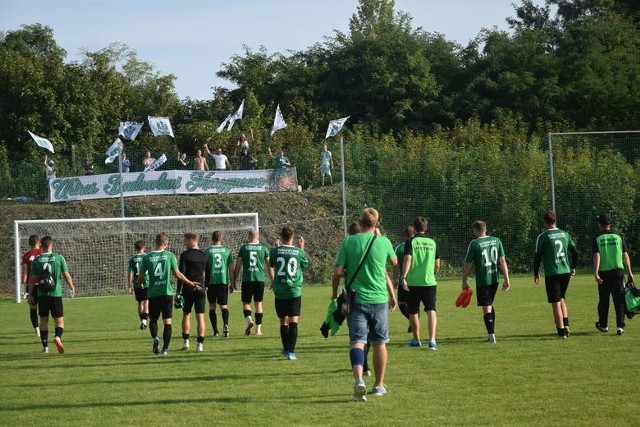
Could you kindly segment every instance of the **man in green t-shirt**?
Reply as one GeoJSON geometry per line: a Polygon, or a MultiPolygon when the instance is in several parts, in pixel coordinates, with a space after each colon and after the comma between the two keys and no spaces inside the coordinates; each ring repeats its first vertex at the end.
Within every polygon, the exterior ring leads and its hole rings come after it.
{"type": "Polygon", "coordinates": [[[365,208],[360,217],[361,232],[347,237],[342,242],[336,261],[336,265],[332,279],[332,299],[336,299],[341,278],[346,276],[346,282],[356,294],[351,310],[347,318],[350,340],[350,358],[355,382],[353,396],[353,401],[366,401],[366,386],[363,379],[363,368],[365,357],[365,346],[369,338],[374,348],[374,360],[375,382],[372,393],[378,396],[384,395],[387,391],[384,385],[384,379],[387,362],[387,353],[386,344],[389,340],[388,321],[389,305],[394,310],[397,304],[392,282],[387,278],[386,265],[396,266],[397,260],[392,245],[388,238],[378,235],[379,215],[374,208],[365,208]],[[366,252],[371,244],[370,253],[366,252]],[[357,267],[362,263],[361,268],[357,267]]]}
{"type": "Polygon", "coordinates": [[[70,288],[70,298],[75,297],[75,287],[71,276],[68,271],[68,267],[65,258],[61,255],[53,252],[53,240],[51,236],[44,236],[40,242],[43,253],[39,255],[33,260],[31,265],[28,300],[30,304],[34,304],[34,298],[37,296],[38,311],[40,318],[40,335],[43,353],[49,353],[48,342],[48,330],[49,312],[54,319],[55,329],[54,343],[59,353],[64,353],[65,349],[61,339],[64,329],[63,304],[62,299],[63,291],[62,278],[70,288]],[[50,289],[41,283],[46,277],[50,283],[50,289]],[[34,294],[37,282],[37,294],[34,294]]]}
{"type": "Polygon", "coordinates": [[[142,330],[147,328],[148,318],[148,275],[145,276],[145,279],[142,287],[136,286],[138,282],[138,278],[145,252],[146,245],[143,240],[139,240],[134,243],[135,254],[130,257],[128,265],[128,294],[134,294],[138,305],[138,310],[140,321],[140,329],[142,330]]]}
{"type": "Polygon", "coordinates": [[[282,227],[280,235],[281,245],[271,249],[269,255],[269,275],[273,285],[276,312],[280,320],[280,334],[283,346],[281,353],[290,360],[297,360],[295,350],[298,334],[298,323],[301,310],[301,296],[303,281],[303,270],[309,266],[309,260],[304,250],[305,242],[301,235],[298,240],[299,247],[294,246],[294,239],[295,231],[291,226],[282,227]]]}
{"type": "Polygon", "coordinates": [[[172,275],[179,279],[186,285],[196,290],[201,290],[200,282],[192,282],[179,271],[177,259],[173,253],[167,250],[169,243],[169,236],[165,233],[160,233],[154,238],[155,249],[144,256],[138,279],[138,287],[142,287],[147,273],[149,281],[149,330],[153,340],[153,354],[159,354],[158,320],[161,313],[163,318],[163,346],[161,354],[168,355],[172,331],[172,316],[174,289],[171,281],[172,275]]]}
{"type": "Polygon", "coordinates": [[[401,281],[404,289],[409,291],[408,306],[413,339],[408,342],[409,347],[421,347],[419,310],[421,302],[427,315],[429,336],[428,350],[437,350],[436,335],[437,320],[436,309],[436,303],[437,283],[435,278],[441,267],[436,242],[425,235],[428,228],[428,220],[423,217],[416,217],[414,221],[414,228],[416,233],[412,239],[408,240],[405,244],[401,281]]]}
{"type": "Polygon", "coordinates": [[[462,284],[462,290],[469,288],[467,279],[473,267],[476,281],[476,293],[477,305],[482,307],[484,321],[488,336],[487,343],[496,344],[495,329],[495,311],[493,303],[497,290],[500,277],[499,272],[499,266],[502,271],[504,278],[502,289],[506,291],[510,288],[508,268],[502,243],[499,238],[487,235],[487,227],[485,222],[479,220],[474,222],[472,228],[476,238],[470,243],[463,263],[462,284]]]}
{"type": "Polygon", "coordinates": [[[269,253],[268,248],[259,242],[259,234],[257,230],[253,229],[248,232],[249,242],[241,246],[239,250],[234,269],[234,277],[232,281],[234,285],[242,269],[242,279],[241,298],[243,305],[243,314],[246,320],[245,335],[250,335],[254,322],[251,316],[251,302],[253,298],[255,306],[255,315],[256,335],[262,335],[262,330],[264,287],[269,259],[269,253]]]}
{"type": "Polygon", "coordinates": [[[211,269],[209,283],[207,283],[207,297],[209,304],[209,316],[215,336],[219,336],[216,309],[216,303],[219,305],[223,322],[223,337],[229,337],[229,315],[228,304],[229,284],[232,276],[233,258],[231,249],[222,244],[222,231],[214,231],[212,234],[212,245],[206,248],[205,252],[209,257],[211,264],[211,269]]]}
{"type": "Polygon", "coordinates": [[[598,321],[594,324],[600,332],[608,332],[608,317],[610,294],[613,300],[616,317],[617,335],[623,335],[625,324],[624,320],[625,310],[624,269],[626,268],[627,280],[633,282],[634,279],[627,247],[625,240],[618,234],[612,232],[611,227],[612,220],[610,214],[599,214],[597,220],[600,233],[593,241],[593,263],[595,279],[598,285],[599,300],[598,305],[598,321]]]}
{"type": "Polygon", "coordinates": [[[545,285],[548,301],[552,306],[558,337],[565,339],[569,336],[569,320],[565,297],[571,276],[575,276],[575,270],[577,262],[577,253],[576,246],[568,232],[559,229],[556,225],[557,220],[556,215],[553,211],[547,211],[543,216],[543,223],[546,230],[537,237],[533,270],[535,284],[540,284],[539,272],[541,261],[544,265],[545,275],[545,285]],[[572,256],[570,265],[568,257],[569,252],[572,256]]]}

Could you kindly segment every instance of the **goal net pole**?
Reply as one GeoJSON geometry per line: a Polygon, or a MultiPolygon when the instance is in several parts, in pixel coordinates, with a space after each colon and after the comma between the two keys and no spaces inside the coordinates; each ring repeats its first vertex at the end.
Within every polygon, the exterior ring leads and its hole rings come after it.
{"type": "Polygon", "coordinates": [[[178,255],[183,251],[182,240],[183,234],[187,232],[199,233],[202,250],[209,245],[212,232],[218,230],[223,232],[224,244],[236,252],[240,245],[246,241],[246,236],[249,229],[259,230],[259,219],[257,213],[237,213],[231,214],[193,215],[150,217],[102,218],[27,220],[14,220],[14,237],[16,302],[22,302],[21,289],[21,254],[29,250],[27,241],[30,234],[36,234],[40,237],[51,234],[56,245],[54,251],[62,254],[67,260],[74,281],[79,283],[80,295],[87,296],[117,295],[125,292],[127,286],[122,284],[126,275],[127,263],[133,251],[133,244],[138,239],[146,240],[148,251],[153,249],[152,241],[157,234],[163,232],[169,234],[171,242],[169,249],[178,255]]]}

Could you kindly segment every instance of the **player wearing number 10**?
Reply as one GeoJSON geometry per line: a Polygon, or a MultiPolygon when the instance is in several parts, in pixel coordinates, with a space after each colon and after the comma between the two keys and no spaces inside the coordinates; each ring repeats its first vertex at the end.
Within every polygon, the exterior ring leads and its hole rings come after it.
{"type": "Polygon", "coordinates": [[[487,227],[485,222],[479,220],[474,222],[472,228],[476,238],[469,245],[464,261],[462,279],[462,289],[469,289],[467,279],[473,266],[475,271],[477,304],[482,307],[484,321],[488,336],[487,343],[496,344],[495,329],[495,311],[493,304],[500,278],[498,268],[499,264],[504,276],[502,289],[506,291],[510,288],[509,274],[502,243],[499,238],[487,235],[487,227]]]}
{"type": "Polygon", "coordinates": [[[299,247],[294,247],[294,229],[288,226],[281,229],[280,237],[283,244],[270,250],[269,259],[269,275],[273,284],[273,289],[275,297],[275,308],[280,321],[280,333],[283,346],[281,353],[291,360],[297,360],[295,349],[298,333],[298,322],[301,310],[301,294],[303,282],[303,276],[302,269],[307,268],[310,262],[304,250],[305,242],[303,238],[299,237],[299,247]]]}
{"type": "Polygon", "coordinates": [[[565,298],[571,276],[574,276],[577,262],[577,252],[575,244],[569,234],[565,231],[558,229],[556,225],[557,220],[554,211],[546,211],[543,217],[543,224],[547,230],[539,235],[536,241],[536,245],[533,270],[534,270],[534,281],[537,285],[540,281],[539,272],[541,261],[544,265],[546,290],[548,301],[552,306],[554,318],[559,338],[567,339],[569,332],[569,324],[568,313],[565,298]],[[568,262],[567,252],[571,252],[571,266],[568,262]]]}

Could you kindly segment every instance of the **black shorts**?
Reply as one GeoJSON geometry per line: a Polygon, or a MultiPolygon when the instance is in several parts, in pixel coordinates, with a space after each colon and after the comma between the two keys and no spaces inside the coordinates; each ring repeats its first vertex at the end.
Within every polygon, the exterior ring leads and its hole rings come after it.
{"type": "Polygon", "coordinates": [[[548,301],[550,303],[554,303],[558,302],[562,299],[564,299],[569,283],[571,277],[570,273],[565,273],[567,274],[562,274],[550,276],[545,276],[545,284],[548,301]]]}
{"type": "Polygon", "coordinates": [[[188,287],[183,286],[183,290],[182,294],[184,298],[183,313],[191,313],[193,307],[195,307],[195,312],[198,314],[205,312],[206,300],[206,295],[205,291],[198,291],[188,287]]]}
{"type": "Polygon", "coordinates": [[[301,297],[294,297],[296,298],[281,299],[275,298],[275,307],[277,315],[280,318],[298,316],[300,316],[301,310],[301,297]]]}
{"type": "Polygon", "coordinates": [[[397,292],[398,303],[408,303],[409,297],[409,291],[405,290],[404,289],[402,285],[401,283],[398,287],[397,292]]]}
{"type": "Polygon", "coordinates": [[[143,288],[135,287],[134,290],[135,299],[138,303],[139,302],[145,301],[149,299],[148,294],[148,288],[143,288]]]}
{"type": "Polygon", "coordinates": [[[160,295],[162,296],[158,296],[149,298],[149,316],[152,321],[157,321],[162,313],[162,319],[172,319],[173,300],[173,296],[160,295]]]}
{"type": "Polygon", "coordinates": [[[476,290],[476,297],[478,306],[492,306],[498,287],[498,283],[486,286],[478,286],[476,290]]]}
{"type": "Polygon", "coordinates": [[[409,294],[407,302],[408,308],[410,314],[419,314],[420,303],[423,303],[425,311],[436,309],[436,300],[437,286],[409,286],[409,294]]]}
{"type": "Polygon", "coordinates": [[[44,317],[49,316],[50,313],[53,318],[58,318],[63,317],[63,308],[62,297],[42,296],[38,298],[38,312],[40,317],[44,317]]]}
{"type": "Polygon", "coordinates": [[[251,282],[244,282],[243,280],[242,284],[241,295],[241,299],[244,304],[248,304],[252,302],[252,297],[254,302],[262,302],[264,295],[264,282],[253,281],[251,282]]]}
{"type": "Polygon", "coordinates": [[[221,284],[215,284],[207,286],[207,297],[209,304],[218,304],[222,306],[228,304],[229,285],[221,284]]]}

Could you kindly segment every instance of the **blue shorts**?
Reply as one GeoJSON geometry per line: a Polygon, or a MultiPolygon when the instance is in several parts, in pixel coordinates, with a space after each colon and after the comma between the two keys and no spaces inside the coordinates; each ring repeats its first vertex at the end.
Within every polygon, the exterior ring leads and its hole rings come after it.
{"type": "Polygon", "coordinates": [[[368,340],[375,344],[385,344],[389,342],[388,313],[389,312],[388,303],[382,303],[380,304],[353,304],[350,312],[347,318],[347,322],[349,330],[350,342],[352,345],[356,343],[367,343],[368,340]]]}

